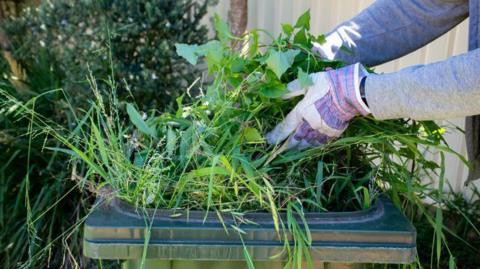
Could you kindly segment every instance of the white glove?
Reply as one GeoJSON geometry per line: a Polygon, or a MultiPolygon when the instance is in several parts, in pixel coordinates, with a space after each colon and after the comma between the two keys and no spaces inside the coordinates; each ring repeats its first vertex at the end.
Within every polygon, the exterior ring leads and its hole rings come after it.
{"type": "Polygon", "coordinates": [[[271,132],[266,135],[267,142],[271,144],[277,144],[289,137],[286,148],[296,148],[301,149],[321,145],[339,137],[347,127],[350,120],[357,115],[367,115],[371,112],[361,98],[359,88],[360,80],[367,75],[366,70],[359,63],[336,70],[316,73],[310,75],[314,84],[306,89],[300,89],[300,84],[298,80],[289,83],[287,87],[289,92],[283,97],[287,99],[304,94],[304,97],[286,117],[283,121],[274,128],[271,132]]]}

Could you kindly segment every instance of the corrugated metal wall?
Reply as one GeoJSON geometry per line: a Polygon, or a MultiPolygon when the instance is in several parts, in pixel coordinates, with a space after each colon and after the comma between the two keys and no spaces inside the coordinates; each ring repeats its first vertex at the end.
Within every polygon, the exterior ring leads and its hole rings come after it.
{"type": "MultiPolygon", "coordinates": [[[[350,18],[371,4],[374,0],[268,0],[249,0],[249,28],[262,28],[277,35],[281,30],[281,23],[294,23],[299,16],[309,8],[312,16],[311,29],[314,34],[326,33],[341,22],[350,18]]],[[[382,65],[376,68],[376,72],[392,72],[407,66],[418,64],[423,64],[441,60],[467,51],[468,22],[466,21],[425,47],[394,61],[382,65]]],[[[455,191],[468,193],[463,186],[467,173],[466,168],[455,156],[447,156],[446,162],[447,166],[446,177],[455,191]]],[[[463,134],[451,130],[446,136],[451,146],[465,155],[465,143],[463,134]]],[[[212,8],[211,13],[218,13],[224,18],[228,18],[229,0],[219,0],[218,6],[212,8]]],[[[464,128],[464,119],[453,119],[448,121],[464,128]]],[[[439,159],[433,153],[432,158],[439,159]]]]}

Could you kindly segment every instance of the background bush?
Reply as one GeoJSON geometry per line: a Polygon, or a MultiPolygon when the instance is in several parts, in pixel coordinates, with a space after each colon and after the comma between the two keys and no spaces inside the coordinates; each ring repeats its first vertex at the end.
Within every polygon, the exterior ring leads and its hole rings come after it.
{"type": "Polygon", "coordinates": [[[87,87],[86,78],[90,70],[95,78],[107,78],[111,73],[120,84],[120,96],[130,96],[124,81],[128,86],[135,100],[146,107],[164,108],[193,80],[196,75],[192,67],[178,57],[175,52],[175,43],[205,43],[207,36],[207,29],[201,22],[212,0],[194,1],[190,0],[55,0],[44,2],[37,10],[27,9],[23,16],[6,22],[3,26],[12,43],[14,50],[14,56],[28,72],[45,59],[49,59],[50,67],[62,80],[62,86],[71,95],[83,100],[87,87]]]}
{"type": "MultiPolygon", "coordinates": [[[[45,117],[73,130],[76,126],[73,111],[86,107],[92,93],[86,80],[87,76],[91,71],[101,89],[107,82],[107,77],[113,75],[123,98],[133,98],[145,108],[165,108],[197,73],[176,56],[174,46],[175,42],[200,43],[206,41],[207,31],[200,21],[211,1],[175,0],[79,0],[45,0],[38,9],[26,10],[19,18],[11,18],[0,25],[9,37],[14,58],[20,63],[25,73],[22,83],[11,83],[11,75],[8,64],[0,55],[0,93],[13,96],[45,117]],[[130,94],[124,81],[130,86],[130,94]]],[[[79,227],[95,197],[72,172],[71,165],[67,168],[67,158],[44,148],[58,146],[29,125],[30,121],[26,118],[20,119],[16,116],[17,107],[0,94],[0,268],[98,268],[97,261],[84,260],[81,251],[81,231],[79,227]]],[[[82,166],[76,170],[81,173],[82,166]]]]}

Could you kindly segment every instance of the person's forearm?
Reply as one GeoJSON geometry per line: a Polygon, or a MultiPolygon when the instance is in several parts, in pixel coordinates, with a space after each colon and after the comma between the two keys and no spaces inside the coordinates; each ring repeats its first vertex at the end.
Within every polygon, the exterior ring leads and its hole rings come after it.
{"type": "Polygon", "coordinates": [[[419,120],[425,120],[446,119],[480,114],[480,48],[459,56],[453,57],[448,60],[426,65],[422,65],[406,68],[394,73],[378,75],[369,75],[366,80],[365,87],[366,98],[371,111],[375,118],[380,119],[411,118],[419,120]]]}
{"type": "Polygon", "coordinates": [[[468,15],[468,0],[401,0],[397,1],[385,0],[378,0],[369,7],[352,19],[340,25],[326,36],[329,53],[333,59],[341,60],[350,64],[360,62],[369,66],[374,66],[402,56],[419,48],[443,34],[465,19],[468,15]],[[346,52],[340,49],[342,45],[352,53],[346,52]]]}

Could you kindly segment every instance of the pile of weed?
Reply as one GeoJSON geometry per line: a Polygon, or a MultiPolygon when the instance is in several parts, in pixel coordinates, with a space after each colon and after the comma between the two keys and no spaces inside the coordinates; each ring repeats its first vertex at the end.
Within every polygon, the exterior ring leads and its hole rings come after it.
{"type": "MultiPolygon", "coordinates": [[[[182,97],[178,98],[176,111],[141,113],[133,104],[120,101],[116,97],[117,83],[112,79],[107,81],[112,93],[106,97],[101,92],[94,78],[90,76],[90,84],[95,97],[90,109],[83,112],[76,124],[76,131],[65,136],[63,127],[35,113],[30,105],[6,98],[23,109],[19,117],[31,117],[32,123],[60,142],[64,147],[49,147],[52,151],[66,153],[72,157],[72,166],[82,162],[87,169],[78,173],[82,183],[98,189],[108,186],[114,195],[141,208],[147,207],[215,211],[221,220],[223,214],[230,214],[240,223],[244,222],[243,213],[255,211],[270,212],[280,240],[293,233],[294,245],[285,242],[285,251],[289,259],[286,267],[301,264],[302,260],[310,261],[309,251],[304,251],[311,243],[307,223],[298,223],[305,211],[314,212],[355,210],[369,208],[381,192],[387,195],[406,212],[413,208],[424,216],[435,232],[435,252],[439,258],[446,243],[442,212],[429,213],[422,201],[428,197],[440,204],[445,201],[442,193],[444,182],[444,153],[456,154],[445,143],[441,135],[446,131],[430,121],[420,122],[406,119],[385,121],[377,121],[370,117],[354,119],[345,134],[339,139],[318,148],[301,151],[284,151],[282,145],[271,146],[266,143],[263,135],[277,124],[298,100],[285,101],[280,98],[286,91],[286,83],[298,77],[304,87],[313,83],[307,74],[343,66],[341,62],[327,61],[311,53],[312,41],[323,42],[323,36],[316,37],[309,34],[309,12],[301,16],[295,25],[283,25],[283,33],[270,44],[264,45],[258,43],[260,30],[253,30],[241,37],[233,37],[226,24],[216,17],[214,23],[219,38],[202,45],[177,44],[177,52],[193,65],[200,57],[206,61],[213,83],[204,86],[198,78],[186,91],[187,96],[195,87],[201,95],[192,97],[193,102],[184,103],[182,97]],[[442,160],[440,165],[425,158],[424,152],[438,150],[442,160]],[[240,51],[231,49],[241,43],[249,46],[240,51]],[[278,217],[280,212],[287,212],[287,221],[278,217]],[[426,178],[440,183],[436,185],[425,183],[426,178]]],[[[242,234],[241,226],[234,226],[237,231],[242,234]]],[[[446,256],[453,260],[449,248],[446,256]]],[[[246,250],[246,260],[251,260],[246,250]]]]}

